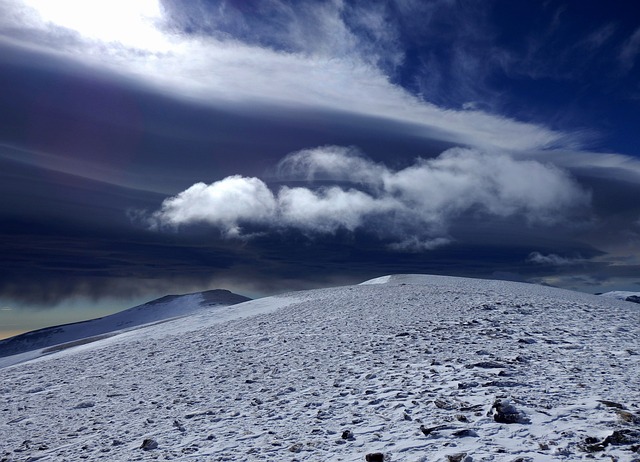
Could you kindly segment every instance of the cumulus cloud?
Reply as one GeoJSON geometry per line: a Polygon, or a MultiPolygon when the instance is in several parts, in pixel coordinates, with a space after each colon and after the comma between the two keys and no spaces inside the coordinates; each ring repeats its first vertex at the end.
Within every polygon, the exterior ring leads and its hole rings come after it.
{"type": "Polygon", "coordinates": [[[261,223],[268,222],[276,211],[276,201],[273,194],[268,188],[264,182],[256,178],[249,178],[238,176],[232,176],[208,185],[201,183],[197,183],[174,197],[168,199],[163,202],[161,210],[154,214],[153,227],[161,223],[171,226],[197,222],[205,222],[218,227],[228,236],[238,236],[240,232],[240,222],[247,223],[261,223]]]}
{"type": "Polygon", "coordinates": [[[270,231],[294,229],[310,234],[362,229],[384,239],[392,239],[391,249],[423,252],[451,242],[447,230],[451,221],[467,213],[479,218],[494,216],[505,217],[520,216],[532,225],[546,225],[560,223],[566,214],[589,205],[590,195],[561,169],[529,160],[516,160],[504,155],[492,155],[475,150],[458,148],[450,149],[434,159],[418,159],[410,166],[397,171],[370,160],[353,148],[329,146],[296,152],[283,159],[277,170],[288,180],[303,180],[309,182],[305,187],[282,186],[275,193],[261,179],[235,176],[210,184],[198,183],[174,197],[166,199],[159,210],[151,215],[150,222],[154,228],[202,223],[207,223],[219,228],[225,236],[246,237],[243,226],[270,231]]]}
{"type": "Polygon", "coordinates": [[[552,254],[544,255],[537,251],[530,253],[527,258],[527,262],[542,265],[561,266],[574,265],[582,262],[584,259],[576,258],[570,258],[562,257],[556,254],[552,254]]]}

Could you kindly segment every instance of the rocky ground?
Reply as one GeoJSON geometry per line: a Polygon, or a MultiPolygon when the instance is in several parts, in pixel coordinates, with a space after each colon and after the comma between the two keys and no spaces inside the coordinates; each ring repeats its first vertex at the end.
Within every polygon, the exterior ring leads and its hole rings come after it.
{"type": "Polygon", "coordinates": [[[271,460],[288,461],[502,461],[597,460],[640,461],[640,311],[636,304],[532,285],[442,277],[396,276],[372,284],[303,292],[235,305],[237,316],[215,319],[204,315],[178,320],[60,352],[38,360],[3,369],[0,376],[0,460],[176,460],[221,461],[271,460]]]}

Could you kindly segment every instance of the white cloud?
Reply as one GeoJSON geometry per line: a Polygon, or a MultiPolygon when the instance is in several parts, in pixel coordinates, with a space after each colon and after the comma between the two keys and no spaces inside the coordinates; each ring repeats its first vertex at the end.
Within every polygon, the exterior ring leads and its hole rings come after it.
{"type": "Polygon", "coordinates": [[[338,229],[342,228],[352,231],[362,226],[368,216],[383,214],[394,209],[398,204],[390,198],[382,197],[377,198],[363,192],[354,189],[344,190],[338,187],[323,188],[318,191],[313,191],[307,188],[291,188],[283,187],[278,194],[278,201],[282,219],[281,224],[303,230],[321,233],[334,232],[338,229]]]}
{"type": "Polygon", "coordinates": [[[308,233],[333,233],[339,229],[354,230],[363,228],[380,237],[394,240],[393,249],[416,251],[428,250],[447,244],[451,239],[447,233],[448,224],[463,214],[471,212],[481,216],[520,216],[533,224],[548,224],[561,222],[572,209],[589,206],[590,196],[569,175],[555,167],[528,160],[517,160],[501,155],[491,155],[474,150],[456,148],[447,151],[437,158],[429,160],[418,159],[412,166],[399,170],[392,170],[381,164],[374,163],[352,148],[330,146],[297,152],[284,158],[277,171],[285,172],[289,180],[299,179],[308,180],[323,179],[322,186],[284,187],[273,193],[261,179],[235,176],[207,185],[199,183],[163,203],[161,209],[153,214],[151,220],[155,227],[179,225],[204,222],[219,227],[225,235],[243,237],[243,224],[256,225],[267,230],[293,228],[308,233]]]}
{"type": "MultiPolygon", "coordinates": [[[[163,27],[160,21],[142,23],[140,41],[119,39],[115,35],[113,41],[82,35],[80,31],[66,29],[67,22],[58,19],[58,23],[40,19],[19,0],[10,0],[1,8],[4,18],[0,20],[0,40],[15,45],[36,47],[45,52],[74,59],[92,67],[128,77],[166,93],[208,104],[274,104],[289,108],[334,110],[398,122],[413,134],[457,143],[494,149],[543,149],[556,146],[573,147],[580,145],[580,136],[556,131],[541,125],[526,123],[476,110],[447,110],[424,101],[392,83],[377,62],[387,53],[396,53],[391,45],[389,51],[373,51],[352,36],[341,18],[343,2],[329,2],[308,16],[320,20],[317,34],[311,34],[303,27],[309,20],[288,14],[295,25],[288,25],[282,41],[290,44],[293,51],[281,51],[240,37],[188,35],[163,27]],[[344,44],[336,48],[334,42],[344,44]]],[[[362,20],[376,36],[382,12],[362,20]]]]}
{"type": "Polygon", "coordinates": [[[444,237],[439,237],[431,239],[422,240],[417,237],[410,237],[402,241],[391,243],[388,247],[393,250],[403,252],[413,252],[417,253],[431,250],[448,245],[452,242],[452,239],[444,237]]]}
{"type": "Polygon", "coordinates": [[[637,184],[640,184],[640,160],[631,156],[613,153],[561,150],[552,150],[548,151],[524,152],[512,154],[513,157],[521,159],[535,159],[541,162],[547,162],[575,173],[585,174],[596,177],[619,180],[637,184]]]}
{"type": "Polygon", "coordinates": [[[186,224],[195,223],[207,223],[219,227],[226,236],[240,236],[240,223],[269,223],[276,211],[276,202],[273,195],[264,182],[256,178],[249,178],[237,176],[232,176],[208,185],[199,182],[177,195],[164,201],[160,210],[154,213],[150,221],[151,227],[170,226],[175,227],[186,224]]]}
{"type": "Polygon", "coordinates": [[[385,166],[376,164],[364,156],[355,148],[351,147],[347,148],[339,146],[323,146],[293,153],[287,156],[278,164],[277,173],[281,179],[303,179],[309,181],[320,180],[349,181],[355,183],[381,186],[382,179],[387,170],[385,166]]]}
{"type": "Polygon", "coordinates": [[[531,253],[527,258],[526,262],[543,265],[562,266],[572,265],[579,264],[585,260],[578,258],[567,258],[554,254],[544,255],[537,251],[531,253]]]}
{"type": "Polygon", "coordinates": [[[355,149],[332,146],[301,151],[287,156],[281,163],[279,171],[307,180],[320,179],[351,182],[363,185],[377,194],[395,199],[400,203],[432,221],[438,221],[440,216],[455,216],[473,208],[498,216],[523,214],[532,222],[552,222],[560,219],[558,212],[576,205],[586,205],[589,201],[589,194],[583,190],[563,171],[551,165],[547,165],[531,160],[516,160],[504,155],[490,155],[476,150],[457,148],[451,149],[434,159],[419,159],[412,165],[399,171],[393,171],[362,156],[355,149]]]}

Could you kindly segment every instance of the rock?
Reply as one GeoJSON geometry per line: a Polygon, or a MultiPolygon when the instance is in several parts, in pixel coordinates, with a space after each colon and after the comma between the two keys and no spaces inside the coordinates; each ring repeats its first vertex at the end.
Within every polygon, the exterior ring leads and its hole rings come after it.
{"type": "Polygon", "coordinates": [[[352,431],[347,429],[342,432],[341,438],[345,440],[353,440],[355,439],[354,435],[352,431]]]}
{"type": "Polygon", "coordinates": [[[453,436],[460,438],[469,437],[478,437],[478,435],[474,430],[468,429],[464,429],[453,432],[452,435],[453,436]]]}
{"type": "Polygon", "coordinates": [[[636,295],[632,295],[625,298],[625,301],[636,303],[640,303],[640,296],[636,295]]]}
{"type": "Polygon", "coordinates": [[[179,432],[184,433],[186,432],[186,429],[181,422],[176,419],[176,420],[173,421],[173,425],[179,432]]]}
{"type": "Polygon", "coordinates": [[[366,454],[365,459],[366,462],[384,462],[384,454],[382,453],[368,453],[370,454],[366,454]]]}
{"type": "Polygon", "coordinates": [[[453,403],[441,399],[437,399],[433,401],[436,407],[440,409],[449,410],[455,409],[456,405],[453,403]]]}
{"type": "Polygon", "coordinates": [[[636,443],[640,443],[640,431],[626,429],[616,430],[610,435],[600,442],[594,437],[587,437],[584,442],[584,444],[580,446],[583,450],[590,453],[604,451],[607,446],[612,445],[616,446],[621,445],[631,445],[636,443]]]}
{"type": "Polygon", "coordinates": [[[502,380],[497,380],[495,381],[491,381],[483,384],[482,386],[485,387],[492,387],[507,388],[524,386],[524,384],[518,382],[505,380],[501,381],[502,380]]]}
{"type": "Polygon", "coordinates": [[[608,407],[624,410],[625,408],[623,405],[612,401],[606,400],[596,400],[599,402],[603,404],[608,407]]]}
{"type": "Polygon", "coordinates": [[[153,450],[158,448],[158,442],[153,439],[149,438],[148,438],[146,439],[145,439],[140,447],[140,449],[142,449],[146,451],[153,450]]]}
{"type": "Polygon", "coordinates": [[[640,425],[640,416],[624,410],[616,410],[616,412],[620,420],[627,423],[631,423],[633,424],[640,425]]]}
{"type": "Polygon", "coordinates": [[[472,382],[462,382],[458,383],[458,389],[466,389],[478,387],[480,385],[479,383],[475,381],[470,381],[472,382]]]}
{"type": "Polygon", "coordinates": [[[301,452],[304,447],[305,446],[301,443],[297,443],[289,447],[289,451],[294,453],[298,453],[301,452]]]}
{"type": "Polygon", "coordinates": [[[495,421],[499,423],[511,424],[522,423],[520,424],[529,423],[529,420],[520,412],[507,400],[501,400],[497,399],[494,403],[490,412],[490,414],[493,409],[497,412],[493,415],[495,421]]]}
{"type": "Polygon", "coordinates": [[[506,367],[503,364],[496,361],[482,361],[470,365],[464,366],[467,368],[475,368],[473,367],[480,368],[490,369],[495,368],[502,368],[506,367]]]}
{"type": "Polygon", "coordinates": [[[87,402],[82,402],[78,404],[73,408],[77,409],[82,409],[91,408],[95,406],[95,402],[89,401],[85,401],[87,402]]]}
{"type": "Polygon", "coordinates": [[[640,431],[638,431],[627,429],[620,430],[616,430],[610,435],[606,437],[602,444],[607,445],[625,445],[629,444],[640,443],[640,431]]]}
{"type": "Polygon", "coordinates": [[[449,428],[445,425],[440,425],[432,427],[426,427],[422,425],[421,424],[420,429],[425,436],[428,436],[433,432],[447,428],[449,428]]]}
{"type": "Polygon", "coordinates": [[[446,455],[446,458],[448,462],[470,462],[470,458],[467,457],[467,453],[463,452],[459,453],[458,453],[450,455],[446,455]]]}

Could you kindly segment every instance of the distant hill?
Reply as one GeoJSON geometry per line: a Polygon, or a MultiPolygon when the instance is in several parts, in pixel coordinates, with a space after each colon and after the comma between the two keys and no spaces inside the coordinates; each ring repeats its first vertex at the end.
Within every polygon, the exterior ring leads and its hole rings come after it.
{"type": "Polygon", "coordinates": [[[250,298],[224,290],[218,289],[201,292],[181,295],[169,295],[123,311],[107,316],[85,321],[49,327],[28,332],[6,339],[0,340],[0,358],[20,354],[39,349],[47,348],[71,342],[86,342],[104,337],[122,331],[149,324],[189,315],[213,306],[229,306],[250,300],[250,298]]]}

